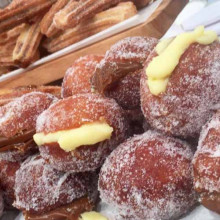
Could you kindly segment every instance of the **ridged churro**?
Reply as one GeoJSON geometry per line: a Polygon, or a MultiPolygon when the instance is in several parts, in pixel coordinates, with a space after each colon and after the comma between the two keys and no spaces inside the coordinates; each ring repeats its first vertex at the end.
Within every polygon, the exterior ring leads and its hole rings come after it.
{"type": "Polygon", "coordinates": [[[46,40],[43,44],[43,45],[50,53],[57,51],[66,47],[81,40],[86,38],[112,26],[125,20],[133,16],[137,13],[137,10],[135,6],[132,2],[124,2],[126,3],[121,3],[116,6],[105,11],[99,13],[89,20],[87,20],[78,25],[74,28],[67,30],[60,34],[46,40]]]}
{"type": "Polygon", "coordinates": [[[37,19],[39,20],[35,23],[31,25],[27,24],[26,25],[20,35],[16,43],[15,50],[14,48],[13,55],[13,60],[21,66],[24,67],[28,66],[33,60],[36,55],[36,53],[42,37],[42,35],[40,31],[40,23],[41,19],[37,19]]]}
{"type": "Polygon", "coordinates": [[[54,22],[57,28],[65,30],[66,29],[74,27],[78,24],[92,17],[96,14],[120,2],[122,0],[98,0],[100,1],[94,0],[79,0],[81,1],[70,0],[66,6],[56,14],[54,18],[54,22]]]}
{"type": "Polygon", "coordinates": [[[65,7],[70,0],[58,0],[51,8],[48,13],[44,16],[41,22],[41,32],[47,36],[48,37],[50,37],[59,32],[60,30],[56,27],[55,26],[53,22],[54,17],[56,13],[60,11],[61,9],[65,7]]]}

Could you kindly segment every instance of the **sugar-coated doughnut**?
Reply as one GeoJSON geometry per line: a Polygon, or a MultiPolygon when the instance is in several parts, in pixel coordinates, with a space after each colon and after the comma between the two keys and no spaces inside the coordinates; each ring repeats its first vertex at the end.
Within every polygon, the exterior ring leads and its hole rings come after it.
{"type": "Polygon", "coordinates": [[[38,117],[36,129],[37,133],[50,134],[59,131],[68,130],[81,127],[81,126],[86,124],[104,120],[106,122],[113,128],[113,131],[110,139],[88,146],[83,145],[72,151],[67,152],[60,148],[59,143],[49,143],[41,145],[39,148],[41,155],[50,165],[59,170],[77,172],[81,172],[94,170],[101,166],[107,155],[120,143],[125,140],[127,131],[127,124],[124,118],[122,109],[118,105],[113,99],[105,98],[99,95],[91,94],[80,94],[59,101],[51,106],[38,117]]]}
{"type": "Polygon", "coordinates": [[[193,155],[189,145],[187,143],[174,138],[168,137],[153,131],[149,131],[143,134],[135,136],[127,140],[116,148],[106,160],[101,170],[99,178],[99,188],[101,199],[110,206],[115,207],[120,217],[115,219],[147,220],[145,219],[164,220],[177,218],[188,211],[195,204],[196,200],[195,192],[193,190],[192,169],[191,162],[193,155]]]}
{"type": "Polygon", "coordinates": [[[150,37],[128,37],[121,40],[115,44],[106,52],[105,56],[102,60],[97,66],[93,76],[92,75],[91,81],[93,89],[98,92],[103,93],[107,87],[120,79],[129,73],[142,69],[144,63],[148,57],[150,53],[156,45],[158,41],[157,39],[150,37]]]}
{"type": "Polygon", "coordinates": [[[214,43],[207,45],[202,45],[197,43],[191,44],[181,57],[178,64],[169,79],[167,86],[166,91],[156,96],[151,93],[147,84],[147,76],[145,70],[153,57],[157,56],[157,52],[153,51],[148,59],[142,75],[141,84],[141,103],[143,112],[147,120],[152,127],[171,135],[184,137],[195,136],[199,134],[202,127],[213,113],[213,109],[215,109],[220,100],[220,43],[216,41],[214,43]]]}
{"type": "Polygon", "coordinates": [[[38,214],[46,212],[55,209],[60,206],[65,205],[72,202],[76,199],[88,195],[91,179],[90,173],[79,174],[65,173],[55,170],[51,166],[47,165],[43,159],[38,155],[34,156],[30,157],[21,165],[20,169],[16,172],[15,189],[15,193],[16,199],[13,205],[17,208],[23,211],[28,211],[29,213],[38,214]]]}
{"type": "Polygon", "coordinates": [[[22,134],[22,132],[31,130],[35,128],[36,120],[39,114],[49,107],[53,102],[57,100],[57,98],[50,94],[39,92],[33,92],[26,94],[5,105],[1,107],[0,108],[0,135],[9,138],[19,134],[22,134]]]}
{"type": "Polygon", "coordinates": [[[199,194],[201,203],[208,208],[220,214],[220,112],[218,111],[204,127],[201,133],[197,150],[193,160],[194,176],[194,186],[196,190],[199,194]]]}
{"type": "Polygon", "coordinates": [[[98,63],[102,60],[103,56],[99,55],[87,55],[76,60],[72,66],[67,70],[63,80],[62,87],[62,97],[66,98],[67,97],[78,94],[83,93],[90,93],[92,88],[91,86],[90,79],[94,73],[96,67],[98,63]]]}
{"type": "Polygon", "coordinates": [[[115,99],[120,106],[124,109],[126,110],[133,109],[140,109],[140,85],[141,71],[136,71],[132,73],[130,73],[124,77],[118,80],[118,82],[114,83],[110,88],[106,90],[105,95],[108,97],[115,99]]]}

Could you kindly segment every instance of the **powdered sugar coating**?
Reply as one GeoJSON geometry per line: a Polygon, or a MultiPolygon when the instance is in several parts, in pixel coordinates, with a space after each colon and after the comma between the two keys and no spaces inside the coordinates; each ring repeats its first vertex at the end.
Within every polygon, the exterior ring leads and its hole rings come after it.
{"type": "Polygon", "coordinates": [[[17,134],[21,133],[22,131],[27,130],[33,129],[35,128],[36,120],[39,114],[49,107],[53,102],[57,101],[57,98],[50,94],[38,92],[33,92],[24,95],[5,105],[1,107],[0,108],[0,134],[6,137],[12,137],[17,134]]]}
{"type": "Polygon", "coordinates": [[[86,56],[80,57],[80,58],[76,60],[72,66],[67,70],[63,80],[62,87],[62,97],[68,97],[76,94],[85,93],[89,93],[91,92],[91,88],[90,79],[94,72],[97,65],[101,60],[104,56],[94,55],[88,55],[86,56]]]}
{"type": "MultiPolygon", "coordinates": [[[[220,207],[220,149],[220,112],[218,111],[203,128],[200,136],[198,148],[193,160],[194,170],[194,184],[195,188],[200,194],[200,198],[203,204],[209,208],[209,204],[206,204],[208,199],[209,200],[216,204],[215,205],[220,207]]],[[[220,213],[220,208],[218,208],[218,212],[220,213]]]]}
{"type": "Polygon", "coordinates": [[[112,46],[109,51],[106,52],[105,59],[106,61],[110,61],[117,60],[117,59],[130,61],[138,59],[140,63],[144,63],[147,57],[152,50],[156,44],[158,40],[154,38],[148,37],[141,37],[137,36],[135,37],[128,37],[124,39],[121,40],[112,46]]]}
{"type": "Polygon", "coordinates": [[[47,165],[43,159],[37,155],[27,159],[21,166],[21,168],[17,171],[16,176],[15,190],[16,200],[13,205],[17,208],[23,210],[28,211],[32,213],[40,213],[55,209],[57,207],[70,203],[75,199],[79,198],[87,194],[89,189],[90,176],[91,175],[87,173],[83,174],[79,174],[65,173],[58,171],[47,165]]]}
{"type": "Polygon", "coordinates": [[[99,188],[101,199],[106,203],[116,208],[120,215],[115,219],[128,219],[143,220],[150,219],[159,220],[176,218],[185,213],[196,203],[196,197],[193,188],[193,183],[191,173],[191,161],[193,154],[189,146],[183,141],[162,135],[156,132],[149,131],[141,135],[135,136],[129,139],[122,144],[118,146],[106,160],[101,170],[99,181],[99,188]]]}
{"type": "Polygon", "coordinates": [[[122,108],[127,110],[132,109],[140,109],[140,85],[141,71],[135,71],[137,72],[130,73],[121,79],[105,92],[105,95],[108,97],[115,99],[117,102],[122,108]]]}
{"type": "MultiPolygon", "coordinates": [[[[220,42],[215,42],[209,45],[192,44],[184,53],[181,58],[178,65],[173,72],[170,78],[165,92],[157,96],[152,95],[149,90],[147,84],[147,77],[145,71],[143,71],[141,82],[141,96],[142,110],[146,118],[152,127],[159,130],[175,136],[183,136],[181,137],[195,136],[199,134],[202,127],[213,113],[212,111],[216,104],[219,104],[220,98],[220,42]]],[[[155,55],[156,57],[156,52],[154,51],[147,62],[146,66],[155,55]]]]}
{"type": "Polygon", "coordinates": [[[107,122],[114,130],[110,139],[91,146],[82,146],[71,152],[66,152],[60,148],[57,143],[46,144],[39,147],[41,155],[49,164],[59,170],[67,171],[82,172],[94,170],[101,166],[104,160],[109,153],[123,141],[124,141],[127,136],[127,124],[123,116],[123,111],[113,99],[105,98],[99,95],[91,94],[79,94],[57,102],[39,116],[37,120],[37,124],[36,128],[37,132],[51,133],[56,131],[72,129],[79,127],[84,124],[92,122],[103,121],[107,122]]]}

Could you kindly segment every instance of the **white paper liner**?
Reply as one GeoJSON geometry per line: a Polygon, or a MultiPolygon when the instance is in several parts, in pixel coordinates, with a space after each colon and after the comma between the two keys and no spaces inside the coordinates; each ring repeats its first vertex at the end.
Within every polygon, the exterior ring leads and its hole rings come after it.
{"type": "Polygon", "coordinates": [[[162,1],[163,0],[157,0],[145,8],[144,8],[139,11],[138,14],[126,20],[107,29],[92,36],[74,44],[63,49],[59,51],[45,57],[35,62],[27,68],[25,69],[18,69],[4,75],[0,76],[0,82],[6,81],[7,80],[17,75],[19,75],[23,73],[28,70],[30,70],[36,67],[52,60],[78,50],[85,47],[90,45],[107,38],[121,32],[143,23],[147,20],[150,16],[155,11],[162,1]]]}

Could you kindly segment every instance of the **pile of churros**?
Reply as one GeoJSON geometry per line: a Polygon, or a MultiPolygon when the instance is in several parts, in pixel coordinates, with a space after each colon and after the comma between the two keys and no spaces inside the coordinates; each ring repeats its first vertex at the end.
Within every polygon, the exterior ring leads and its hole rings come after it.
{"type": "Polygon", "coordinates": [[[138,9],[149,4],[150,0],[80,0],[13,0],[11,4],[2,10],[0,10],[0,75],[4,74],[12,70],[20,67],[24,68],[44,56],[62,49],[112,26],[125,20],[135,15],[138,9]]]}

